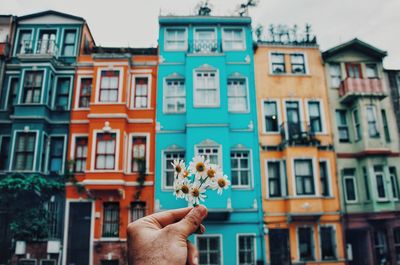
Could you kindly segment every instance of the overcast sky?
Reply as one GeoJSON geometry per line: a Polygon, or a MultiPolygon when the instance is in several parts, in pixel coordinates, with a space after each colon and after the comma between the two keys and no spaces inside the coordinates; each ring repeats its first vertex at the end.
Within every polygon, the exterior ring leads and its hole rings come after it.
{"type": "MultiPolygon", "coordinates": [[[[254,26],[261,24],[267,31],[269,24],[297,24],[303,28],[305,23],[310,23],[323,51],[334,46],[357,37],[381,49],[388,51],[389,55],[384,62],[385,68],[395,68],[400,69],[400,0],[260,0],[259,5],[250,10],[254,26]]],[[[199,0],[110,0],[106,1],[102,0],[0,0],[0,13],[7,14],[24,15],[51,9],[83,17],[88,23],[94,36],[97,45],[112,46],[148,47],[157,45],[158,27],[157,17],[160,13],[165,14],[172,13],[181,15],[192,14],[199,0]]],[[[211,0],[214,12],[220,14],[229,14],[235,11],[238,4],[248,0],[211,0]]]]}

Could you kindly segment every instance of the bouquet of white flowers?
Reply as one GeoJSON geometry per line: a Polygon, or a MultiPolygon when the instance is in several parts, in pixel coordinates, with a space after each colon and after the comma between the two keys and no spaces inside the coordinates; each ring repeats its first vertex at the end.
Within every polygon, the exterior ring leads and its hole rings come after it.
{"type": "Polygon", "coordinates": [[[217,193],[221,195],[223,190],[228,188],[230,184],[228,177],[224,175],[220,166],[212,164],[203,156],[197,156],[193,158],[188,167],[185,166],[185,162],[182,160],[175,160],[172,164],[174,168],[174,191],[173,193],[176,198],[183,198],[194,206],[200,205],[200,201],[204,202],[206,197],[205,193],[207,189],[217,190],[217,193]]]}

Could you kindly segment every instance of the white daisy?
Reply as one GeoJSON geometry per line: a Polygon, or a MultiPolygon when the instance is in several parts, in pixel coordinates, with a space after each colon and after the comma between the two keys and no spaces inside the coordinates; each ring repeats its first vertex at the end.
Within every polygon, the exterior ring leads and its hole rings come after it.
{"type": "Polygon", "coordinates": [[[223,174],[221,169],[218,165],[212,164],[211,163],[206,173],[207,174],[207,178],[206,185],[209,186],[213,186],[216,181],[217,177],[218,176],[223,174]]]}
{"type": "Polygon", "coordinates": [[[190,190],[188,197],[188,202],[195,206],[200,204],[200,201],[204,202],[206,197],[206,193],[205,195],[206,190],[204,186],[200,182],[196,181],[191,185],[190,190]]]}
{"type": "Polygon", "coordinates": [[[216,176],[216,180],[215,183],[212,187],[213,190],[217,189],[217,192],[220,196],[222,193],[223,189],[227,189],[230,184],[230,180],[228,180],[226,175],[221,175],[223,174],[216,176]]]}
{"type": "Polygon", "coordinates": [[[204,178],[207,176],[207,171],[209,167],[209,160],[208,160],[203,156],[197,156],[193,158],[189,165],[189,169],[192,174],[195,174],[197,179],[204,178]]]}
{"type": "Polygon", "coordinates": [[[185,163],[184,160],[175,159],[173,163],[171,163],[174,168],[174,176],[180,178],[184,176],[182,176],[184,172],[185,171],[186,171],[185,167],[185,163]]]}
{"type": "Polygon", "coordinates": [[[174,181],[174,185],[173,187],[174,191],[173,193],[176,197],[177,198],[182,198],[188,200],[188,198],[190,190],[190,184],[188,180],[189,179],[177,179],[174,181]]]}

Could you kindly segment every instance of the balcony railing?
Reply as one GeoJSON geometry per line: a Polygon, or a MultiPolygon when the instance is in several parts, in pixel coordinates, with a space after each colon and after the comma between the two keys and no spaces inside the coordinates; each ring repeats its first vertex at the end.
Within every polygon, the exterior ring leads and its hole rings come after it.
{"type": "Polygon", "coordinates": [[[220,50],[218,46],[218,41],[216,40],[194,40],[194,41],[190,43],[190,51],[193,53],[204,53],[208,54],[212,53],[216,53],[220,52],[220,50]]]}
{"type": "Polygon", "coordinates": [[[41,40],[37,41],[36,50],[35,48],[35,44],[33,41],[27,40],[29,41],[23,41],[20,45],[19,49],[18,50],[18,55],[25,55],[23,54],[30,55],[44,55],[57,56],[58,54],[58,48],[57,43],[53,40],[41,40]]]}
{"type": "Polygon", "coordinates": [[[282,139],[281,145],[315,145],[321,143],[316,139],[315,134],[309,124],[305,122],[283,122],[280,127],[280,132],[282,139]]]}
{"type": "Polygon", "coordinates": [[[384,90],[382,80],[374,78],[375,79],[365,78],[347,78],[342,81],[339,90],[339,94],[341,102],[345,103],[353,100],[357,97],[368,96],[383,98],[387,96],[384,90]]]}

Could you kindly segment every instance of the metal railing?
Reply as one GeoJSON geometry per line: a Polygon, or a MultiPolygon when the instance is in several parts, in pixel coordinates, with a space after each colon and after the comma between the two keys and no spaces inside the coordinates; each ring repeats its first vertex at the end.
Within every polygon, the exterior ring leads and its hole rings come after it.
{"type": "Polygon", "coordinates": [[[218,41],[216,40],[194,40],[194,41],[190,43],[190,51],[193,53],[216,53],[220,52],[220,50],[218,46],[218,41]]]}
{"type": "Polygon", "coordinates": [[[301,121],[298,122],[285,122],[281,124],[280,128],[280,132],[282,139],[282,143],[284,144],[297,145],[308,145],[320,143],[319,142],[315,137],[315,134],[310,126],[307,122],[301,121]]]}
{"type": "Polygon", "coordinates": [[[341,83],[339,89],[339,96],[344,100],[351,100],[353,97],[366,95],[373,96],[383,97],[386,95],[384,89],[382,80],[376,78],[370,79],[372,78],[345,78],[341,83]]]}
{"type": "Polygon", "coordinates": [[[36,46],[36,50],[35,48],[35,44],[32,40],[28,40],[20,43],[20,46],[18,50],[18,54],[29,54],[48,55],[52,55],[56,56],[58,53],[58,48],[57,43],[53,40],[41,40],[37,41],[36,46]]]}

